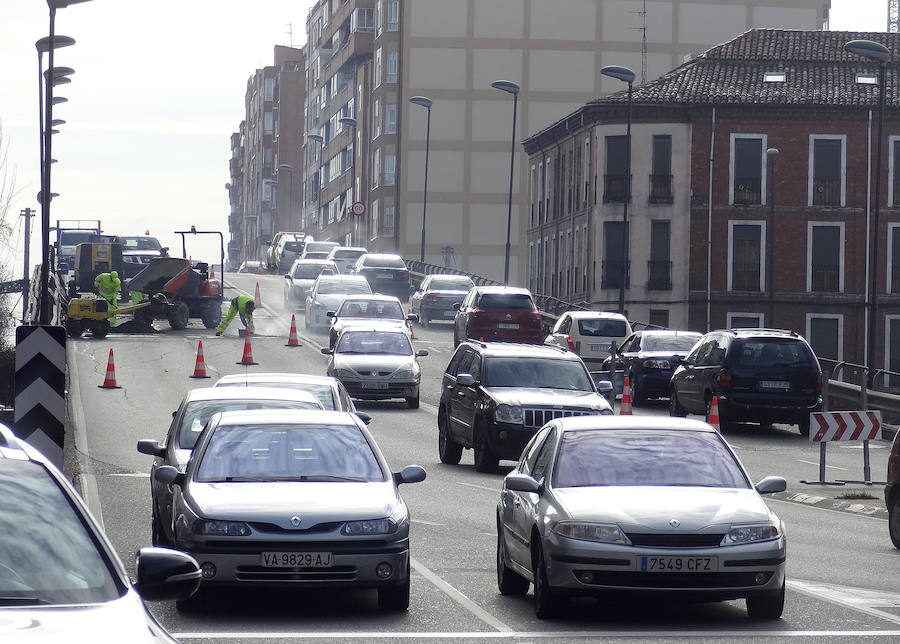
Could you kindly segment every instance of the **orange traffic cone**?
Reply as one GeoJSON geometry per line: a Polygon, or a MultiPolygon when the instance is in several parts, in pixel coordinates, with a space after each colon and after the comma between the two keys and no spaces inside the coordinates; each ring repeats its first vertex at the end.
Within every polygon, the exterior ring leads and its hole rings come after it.
{"type": "Polygon", "coordinates": [[[623,391],[619,411],[619,415],[632,415],[632,408],[631,389],[629,377],[627,375],[624,380],[623,391]]]}
{"type": "Polygon", "coordinates": [[[244,337],[245,339],[243,353],[241,361],[240,361],[235,364],[242,365],[257,365],[258,363],[254,361],[252,354],[252,350],[249,333],[245,333],[244,337]]]}
{"type": "Polygon", "coordinates": [[[211,377],[207,374],[203,350],[202,339],[198,343],[194,373],[189,377],[194,378],[207,378],[211,377]]]}
{"type": "Polygon", "coordinates": [[[292,314],[292,317],[288,342],[285,346],[291,347],[295,347],[302,346],[299,341],[296,326],[295,315],[292,314]]]}
{"type": "Polygon", "coordinates": [[[707,419],[707,423],[711,425],[717,429],[717,430],[721,431],[719,413],[717,396],[713,396],[710,406],[710,411],[707,419]]]}
{"type": "Polygon", "coordinates": [[[257,282],[256,284],[254,300],[254,304],[257,309],[262,307],[259,283],[257,282]]]}
{"type": "Polygon", "coordinates": [[[215,275],[214,264],[210,264],[209,271],[209,279],[211,279],[215,278],[215,275]]]}
{"type": "Polygon", "coordinates": [[[122,388],[116,384],[116,380],[113,349],[110,347],[108,358],[108,363],[106,371],[105,379],[102,385],[98,386],[100,388],[105,388],[109,389],[114,388],[122,388]]]}
{"type": "MultiPolygon", "coordinates": [[[[407,324],[409,325],[410,333],[410,337],[411,339],[415,339],[414,328],[413,324],[407,320],[407,324]]],[[[411,307],[410,307],[407,314],[408,316],[412,314],[411,307]]]]}
{"type": "MultiPolygon", "coordinates": [[[[257,271],[258,275],[263,273],[264,262],[263,260],[259,260],[257,271]]],[[[258,289],[258,284],[257,287],[258,289]]]]}

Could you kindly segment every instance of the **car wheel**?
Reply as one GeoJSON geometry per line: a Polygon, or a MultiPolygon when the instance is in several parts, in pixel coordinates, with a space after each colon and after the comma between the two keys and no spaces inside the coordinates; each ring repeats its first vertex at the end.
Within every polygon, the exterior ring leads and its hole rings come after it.
{"type": "Polygon", "coordinates": [[[746,605],[748,614],[751,619],[758,620],[772,620],[779,619],[782,615],[784,606],[785,592],[785,585],[784,582],[779,590],[769,591],[755,595],[746,598],[746,605]]]}
{"type": "Polygon", "coordinates": [[[419,396],[418,394],[414,397],[408,397],[405,399],[409,409],[415,409],[419,408],[419,396]]]}
{"type": "Polygon", "coordinates": [[[110,329],[110,323],[108,319],[96,321],[92,324],[91,329],[92,337],[97,339],[101,339],[105,337],[108,333],[110,329]]]}
{"type": "Polygon", "coordinates": [[[535,614],[540,619],[552,619],[558,617],[565,603],[564,598],[553,593],[548,581],[545,562],[542,548],[538,542],[536,546],[537,551],[535,556],[534,571],[534,590],[535,614]]]}
{"type": "Polygon", "coordinates": [[[438,443],[439,455],[441,463],[456,465],[460,462],[463,449],[463,446],[450,439],[448,418],[442,408],[439,412],[438,425],[438,443]]]}
{"type": "Polygon", "coordinates": [[[380,610],[395,612],[405,611],[409,608],[410,586],[410,579],[409,570],[407,566],[406,581],[397,586],[382,587],[377,589],[378,606],[380,610]]]}
{"type": "Polygon", "coordinates": [[[888,510],[889,534],[894,547],[900,549],[900,495],[895,494],[895,496],[888,510]]]}
{"type": "Polygon", "coordinates": [[[803,418],[799,419],[797,424],[800,434],[805,437],[809,437],[810,433],[810,418],[808,415],[803,418]]]}
{"type": "Polygon", "coordinates": [[[79,320],[73,319],[69,319],[65,321],[65,326],[67,333],[70,338],[77,338],[81,337],[85,329],[84,324],[79,320]]]}
{"type": "Polygon", "coordinates": [[[182,301],[176,301],[169,311],[167,317],[170,327],[175,330],[182,330],[187,327],[189,320],[189,309],[187,304],[182,301]]]}
{"type": "Polygon", "coordinates": [[[673,387],[670,392],[669,416],[674,417],[685,417],[686,413],[679,403],[676,389],[673,387]]]}
{"type": "Polygon", "coordinates": [[[474,465],[476,471],[486,473],[492,473],[496,472],[500,460],[491,450],[488,444],[486,432],[483,427],[476,426],[474,438],[474,465]]]}
{"type": "Polygon", "coordinates": [[[528,591],[530,584],[528,580],[509,568],[506,564],[506,551],[502,527],[498,519],[497,552],[497,578],[498,588],[501,594],[512,596],[524,596],[528,591]]]}
{"type": "Polygon", "coordinates": [[[221,309],[221,303],[218,301],[209,301],[204,305],[201,319],[205,328],[210,329],[216,328],[221,321],[222,316],[221,309]]]}

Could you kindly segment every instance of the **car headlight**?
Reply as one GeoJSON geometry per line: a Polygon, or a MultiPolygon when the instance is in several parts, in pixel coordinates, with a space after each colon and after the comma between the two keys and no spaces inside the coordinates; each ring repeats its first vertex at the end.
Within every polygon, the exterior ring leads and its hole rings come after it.
{"type": "Polygon", "coordinates": [[[572,539],[605,543],[614,543],[626,545],[630,545],[630,541],[622,531],[617,524],[589,523],[567,522],[560,522],[553,528],[553,532],[558,535],[572,539]]]}
{"type": "Polygon", "coordinates": [[[509,423],[524,424],[524,417],[523,410],[520,406],[501,404],[496,407],[494,415],[496,421],[509,423]]]}
{"type": "Polygon", "coordinates": [[[399,379],[411,379],[416,375],[412,369],[398,369],[393,373],[391,377],[399,379]]]}
{"type": "Polygon", "coordinates": [[[339,368],[334,370],[335,377],[340,378],[352,378],[358,376],[353,370],[345,368],[339,368]]]}
{"type": "Polygon", "coordinates": [[[352,536],[378,535],[387,534],[391,534],[397,531],[398,527],[397,523],[390,518],[382,518],[377,519],[354,521],[349,521],[345,523],[341,531],[343,535],[352,536]]]}
{"type": "Polygon", "coordinates": [[[742,525],[732,526],[722,540],[720,545],[724,546],[766,541],[778,539],[781,535],[779,527],[773,524],[762,524],[760,525],[742,525]]]}
{"type": "Polygon", "coordinates": [[[251,527],[245,522],[240,522],[216,520],[207,520],[201,519],[194,523],[193,530],[196,534],[215,536],[227,536],[238,537],[249,536],[251,533],[251,527]]]}

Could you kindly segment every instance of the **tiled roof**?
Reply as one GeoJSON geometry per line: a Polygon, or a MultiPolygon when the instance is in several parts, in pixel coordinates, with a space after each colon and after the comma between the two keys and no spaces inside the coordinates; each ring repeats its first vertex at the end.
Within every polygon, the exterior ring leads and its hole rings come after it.
{"type": "MultiPolygon", "coordinates": [[[[895,56],[886,66],[886,105],[900,108],[900,94],[897,90],[900,77],[900,33],[754,29],[712,49],[658,78],[633,88],[633,103],[664,105],[713,105],[736,104],[762,105],[869,106],[877,102],[877,85],[858,84],[855,77],[859,72],[877,75],[878,63],[843,50],[845,42],[858,39],[872,40],[885,45],[895,56]],[[765,72],[785,72],[785,82],[764,82],[765,72]]],[[[607,105],[627,102],[627,90],[589,102],[589,105],[607,105]]]]}

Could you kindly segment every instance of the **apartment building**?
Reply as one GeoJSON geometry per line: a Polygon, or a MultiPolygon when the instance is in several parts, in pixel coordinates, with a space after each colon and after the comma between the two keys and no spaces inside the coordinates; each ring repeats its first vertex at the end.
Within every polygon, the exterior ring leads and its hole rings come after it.
{"type": "MultiPolygon", "coordinates": [[[[743,326],[787,327],[807,336],[819,357],[863,363],[871,349],[877,368],[900,370],[900,125],[897,96],[886,92],[880,173],[875,152],[878,146],[878,64],[845,50],[845,43],[861,38],[882,43],[892,52],[900,51],[899,34],[753,29],[634,90],[630,220],[625,308],[632,319],[697,330],[743,326]],[[672,290],[652,288],[666,283],[653,273],[668,267],[672,290]],[[666,235],[659,226],[668,227],[669,257],[661,249],[666,235]]],[[[628,94],[621,92],[593,101],[524,143],[536,176],[529,184],[537,209],[526,236],[531,249],[528,280],[578,296],[598,307],[610,307],[616,300],[622,213],[627,184],[618,137],[624,133],[628,94]],[[574,256],[554,246],[553,231],[577,230],[582,213],[556,206],[585,182],[586,249],[574,242],[574,256]],[[588,180],[561,168],[567,151],[591,141],[588,180]],[[580,274],[589,266],[586,279],[565,281],[569,272],[580,274]],[[554,179],[544,188],[541,169],[554,179]]],[[[889,88],[900,71],[898,62],[886,65],[889,88]]]]}

